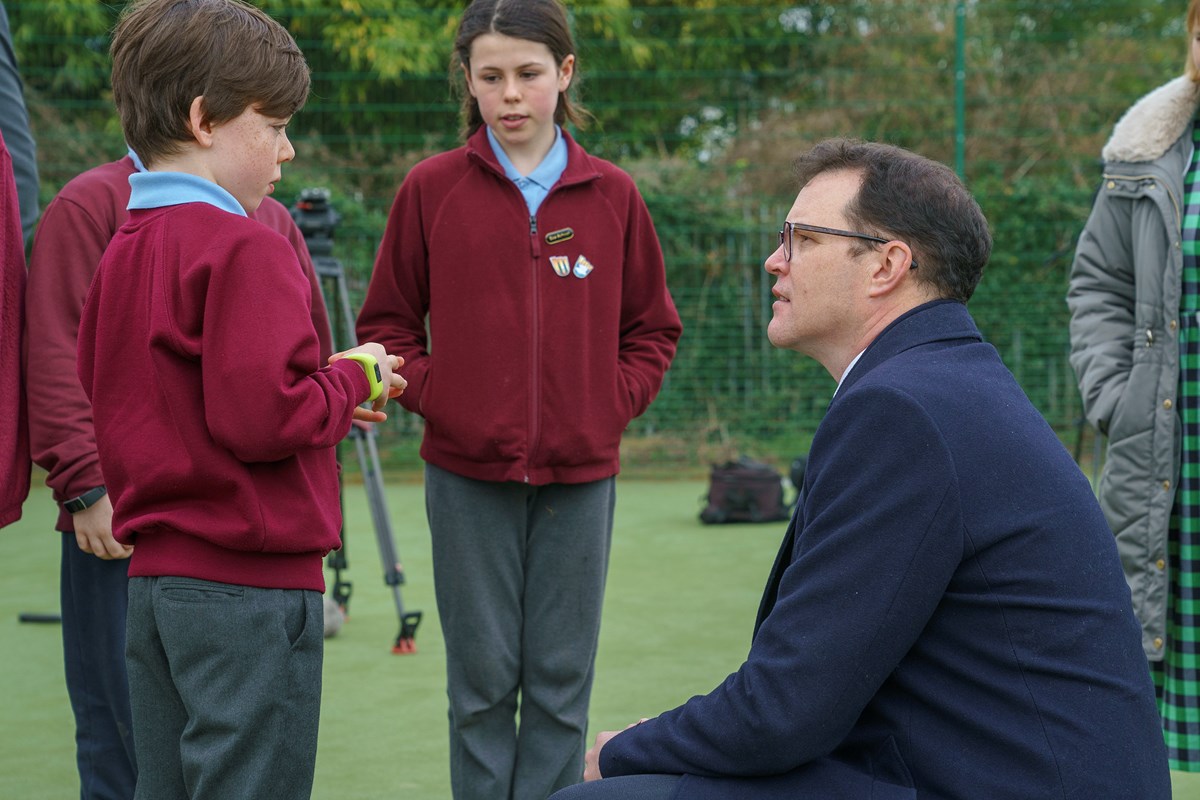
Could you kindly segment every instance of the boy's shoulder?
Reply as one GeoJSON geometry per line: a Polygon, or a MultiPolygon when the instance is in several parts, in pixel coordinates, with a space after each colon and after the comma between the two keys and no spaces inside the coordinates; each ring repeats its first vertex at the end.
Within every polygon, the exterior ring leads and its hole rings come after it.
{"type": "Polygon", "coordinates": [[[74,177],[63,186],[42,214],[35,243],[35,255],[39,248],[45,248],[48,241],[65,241],[62,237],[75,237],[82,233],[80,227],[92,226],[98,236],[111,237],[127,217],[126,208],[130,193],[129,178],[136,170],[131,159],[125,157],[92,168],[74,177]]]}
{"type": "Polygon", "coordinates": [[[137,170],[131,158],[126,157],[99,165],[77,175],[66,183],[59,192],[58,196],[78,201],[93,197],[97,191],[128,195],[130,190],[128,180],[129,176],[137,170]]]}
{"type": "Polygon", "coordinates": [[[157,264],[195,292],[205,293],[200,287],[220,287],[219,292],[250,290],[253,286],[271,285],[278,289],[285,285],[303,288],[306,297],[310,294],[308,282],[295,250],[283,235],[250,217],[235,214],[204,202],[191,203],[133,210],[104,253],[100,269],[108,275],[134,276],[149,263],[157,264]]]}
{"type": "Polygon", "coordinates": [[[128,221],[120,231],[127,242],[136,240],[143,236],[152,236],[187,251],[210,254],[236,253],[239,258],[274,260],[296,260],[295,252],[283,234],[253,217],[236,214],[205,202],[196,201],[174,205],[132,211],[128,221]]]}

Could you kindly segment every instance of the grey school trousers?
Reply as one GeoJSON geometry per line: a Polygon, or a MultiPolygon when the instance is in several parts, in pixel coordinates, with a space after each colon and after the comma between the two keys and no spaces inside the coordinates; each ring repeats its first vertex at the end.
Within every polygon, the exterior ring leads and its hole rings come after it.
{"type": "Polygon", "coordinates": [[[446,646],[449,710],[451,783],[454,800],[542,800],[558,789],[582,780],[588,710],[612,531],[616,479],[610,478],[585,484],[536,486],[471,480],[427,464],[426,471],[426,507],[431,532],[436,599],[446,646]]]}
{"type": "Polygon", "coordinates": [[[311,796],[317,744],[323,649],[323,599],[317,591],[254,588],[179,577],[136,577],[129,580],[127,659],[138,773],[136,800],[305,800],[311,796]]]}

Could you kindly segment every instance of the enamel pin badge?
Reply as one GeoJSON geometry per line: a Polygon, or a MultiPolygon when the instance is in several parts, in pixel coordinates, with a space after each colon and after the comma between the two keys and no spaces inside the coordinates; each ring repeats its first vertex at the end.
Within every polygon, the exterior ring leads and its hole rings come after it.
{"type": "Polygon", "coordinates": [[[556,275],[560,277],[565,277],[572,274],[577,278],[581,279],[585,278],[593,271],[594,267],[588,259],[581,254],[577,259],[572,269],[569,256],[550,256],[549,259],[556,275]]]}
{"type": "Polygon", "coordinates": [[[574,235],[573,229],[568,227],[560,229],[547,233],[545,237],[546,243],[552,245],[564,242],[570,240],[574,235]]]}
{"type": "Polygon", "coordinates": [[[560,277],[565,277],[571,273],[571,269],[569,257],[565,256],[550,256],[549,259],[555,273],[560,277]]]}

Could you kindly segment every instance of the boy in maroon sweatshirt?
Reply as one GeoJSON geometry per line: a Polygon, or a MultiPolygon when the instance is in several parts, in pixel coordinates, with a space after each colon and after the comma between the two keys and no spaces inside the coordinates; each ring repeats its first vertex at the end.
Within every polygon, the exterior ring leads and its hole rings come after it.
{"type": "Polygon", "coordinates": [[[323,368],[310,312],[311,289],[287,240],[249,218],[281,176],[281,165],[295,156],[285,128],[308,94],[308,66],[290,34],[261,11],[238,0],[138,0],[125,10],[112,38],[113,92],[126,140],[149,171],[130,175],[129,219],[114,236],[97,270],[80,322],[78,375],[91,403],[101,468],[113,503],[113,535],[134,550],[130,559],[127,658],[140,798],[309,797],[315,760],[321,684],[323,556],[339,544],[340,513],[334,445],[347,434],[352,418],[381,419],[384,402],[404,389],[398,360],[374,342],[334,355],[323,368]]]}
{"type": "MultiPolygon", "coordinates": [[[[60,601],[66,685],[75,720],[76,760],[80,778],[81,800],[132,800],[137,779],[125,658],[129,548],[112,539],[112,503],[107,495],[96,449],[91,406],[75,374],[79,324],[83,303],[104,250],[128,216],[129,176],[146,168],[131,150],[125,157],[87,170],[65,184],[41,216],[30,257],[25,320],[25,374],[30,449],[34,462],[46,470],[46,480],[60,509],[55,528],[61,532],[60,601]]],[[[310,315],[319,340],[322,361],[332,353],[330,326],[315,269],[303,236],[285,205],[267,196],[252,217],[288,239],[311,286],[310,315]]]]}

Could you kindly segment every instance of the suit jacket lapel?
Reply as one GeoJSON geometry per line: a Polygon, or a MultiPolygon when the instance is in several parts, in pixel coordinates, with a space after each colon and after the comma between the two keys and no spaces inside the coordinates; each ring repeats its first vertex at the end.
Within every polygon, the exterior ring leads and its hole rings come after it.
{"type": "Polygon", "coordinates": [[[911,348],[936,342],[963,339],[983,340],[981,335],[964,304],[954,300],[941,299],[928,302],[910,310],[893,321],[870,343],[857,363],[843,381],[834,399],[842,395],[855,383],[876,366],[911,348]]]}
{"type": "Polygon", "coordinates": [[[752,641],[756,636],[761,625],[772,609],[777,599],[779,587],[783,573],[791,563],[798,526],[797,522],[802,508],[803,498],[802,494],[798,500],[773,566],[761,601],[752,636],[752,641]]]}

